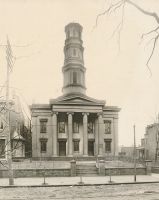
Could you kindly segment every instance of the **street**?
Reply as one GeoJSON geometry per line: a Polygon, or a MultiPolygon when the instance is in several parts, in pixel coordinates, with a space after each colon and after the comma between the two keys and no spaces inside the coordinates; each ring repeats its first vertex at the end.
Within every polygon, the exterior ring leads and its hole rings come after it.
{"type": "Polygon", "coordinates": [[[144,184],[112,185],[90,186],[83,186],[49,187],[30,187],[8,188],[0,188],[0,200],[37,200],[44,199],[42,200],[63,199],[93,199],[100,200],[98,199],[121,200],[158,200],[159,198],[159,183],[150,183],[148,184],[144,184]]]}

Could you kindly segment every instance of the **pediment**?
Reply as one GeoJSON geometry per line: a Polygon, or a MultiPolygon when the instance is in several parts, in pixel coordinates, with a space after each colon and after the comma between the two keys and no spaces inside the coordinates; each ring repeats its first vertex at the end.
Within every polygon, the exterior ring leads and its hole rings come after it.
{"type": "Polygon", "coordinates": [[[84,98],[78,97],[74,97],[76,98],[72,98],[68,99],[62,101],[65,102],[69,102],[67,103],[71,102],[74,103],[72,102],[77,103],[94,103],[94,102],[84,98]]]}
{"type": "Polygon", "coordinates": [[[101,100],[94,99],[85,95],[71,95],[67,96],[62,96],[56,99],[50,101],[51,104],[80,104],[85,105],[83,104],[89,105],[87,104],[96,105],[104,105],[105,103],[105,101],[101,101],[101,100]]]}

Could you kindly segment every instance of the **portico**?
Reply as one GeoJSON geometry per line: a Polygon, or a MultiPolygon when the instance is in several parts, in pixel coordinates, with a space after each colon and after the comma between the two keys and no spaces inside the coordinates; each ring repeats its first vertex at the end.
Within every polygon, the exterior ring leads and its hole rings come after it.
{"type": "Polygon", "coordinates": [[[94,122],[99,118],[97,114],[95,113],[91,113],[89,114],[88,112],[84,113],[77,112],[75,113],[64,113],[56,112],[56,118],[58,119],[54,125],[57,128],[54,128],[53,136],[54,146],[53,152],[53,156],[79,156],[77,155],[91,156],[98,155],[95,153],[99,152],[98,145],[98,141],[99,141],[96,135],[98,135],[98,128],[99,124],[94,122]],[[60,119],[62,115],[66,117],[62,117],[63,120],[60,119]]]}

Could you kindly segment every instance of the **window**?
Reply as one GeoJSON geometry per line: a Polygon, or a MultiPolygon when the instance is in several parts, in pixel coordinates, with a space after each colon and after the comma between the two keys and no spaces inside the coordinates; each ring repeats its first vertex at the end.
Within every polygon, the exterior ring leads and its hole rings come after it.
{"type": "Polygon", "coordinates": [[[111,152],[111,140],[105,140],[105,151],[106,153],[111,152]]]}
{"type": "Polygon", "coordinates": [[[75,140],[74,143],[74,150],[75,152],[79,152],[79,140],[75,140]]]}
{"type": "Polygon", "coordinates": [[[76,56],[76,49],[73,49],[73,56],[76,56]]]}
{"type": "Polygon", "coordinates": [[[81,32],[79,32],[79,37],[81,40],[81,32]]]}
{"type": "Polygon", "coordinates": [[[94,123],[91,121],[89,121],[88,124],[88,133],[94,133],[94,123]]]}
{"type": "Polygon", "coordinates": [[[5,139],[0,139],[0,158],[5,158],[5,139]]]}
{"type": "Polygon", "coordinates": [[[0,129],[3,129],[4,127],[3,122],[1,122],[0,125],[0,129]]]}
{"type": "Polygon", "coordinates": [[[47,119],[40,119],[40,132],[42,133],[46,133],[47,131],[47,119]]]}
{"type": "Polygon", "coordinates": [[[61,133],[65,133],[65,122],[59,122],[58,125],[58,132],[61,133]]]}
{"type": "Polygon", "coordinates": [[[73,72],[73,84],[77,84],[77,72],[73,72]]]}
{"type": "Polygon", "coordinates": [[[111,134],[111,121],[105,120],[104,122],[105,130],[105,134],[111,134]]]}
{"type": "Polygon", "coordinates": [[[73,122],[73,133],[79,133],[79,123],[77,122],[73,122]]]}
{"type": "Polygon", "coordinates": [[[76,32],[73,28],[73,37],[77,36],[76,35],[76,32]]]}
{"type": "Polygon", "coordinates": [[[69,39],[70,35],[70,31],[68,29],[68,34],[67,36],[69,39]]]}
{"type": "Polygon", "coordinates": [[[41,148],[41,153],[46,153],[47,151],[47,139],[41,139],[40,142],[41,146],[40,150],[41,148]]]}

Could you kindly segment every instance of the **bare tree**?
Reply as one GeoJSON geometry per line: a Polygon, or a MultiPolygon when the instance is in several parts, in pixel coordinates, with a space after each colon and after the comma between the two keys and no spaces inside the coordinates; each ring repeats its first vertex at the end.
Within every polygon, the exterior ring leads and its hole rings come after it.
{"type": "MultiPolygon", "coordinates": [[[[20,119],[17,118],[17,114],[18,115],[20,116],[21,112],[16,112],[11,106],[8,111],[7,109],[5,100],[1,102],[0,103],[0,165],[8,169],[8,164],[6,158],[10,152],[13,158],[16,156],[16,151],[22,148],[23,148],[22,139],[22,137],[27,140],[26,135],[30,133],[30,130],[23,125],[23,123],[20,127],[20,119]],[[9,125],[10,127],[11,140],[7,141],[6,139],[7,135],[7,131],[8,123],[5,116],[7,111],[12,114],[13,115],[9,125]],[[11,149],[9,151],[7,147],[9,144],[11,147],[11,149]],[[17,133],[17,135],[12,134],[16,131],[17,133]],[[19,122],[19,127],[18,124],[18,120],[19,122]],[[24,130],[25,128],[26,130],[24,130]],[[27,130],[27,132],[25,131],[27,130]]],[[[27,142],[29,141],[24,141],[27,142]]]]}
{"type": "Polygon", "coordinates": [[[152,75],[150,67],[149,67],[151,59],[154,54],[159,36],[159,15],[155,12],[153,12],[146,10],[137,3],[137,1],[129,0],[111,0],[109,4],[105,10],[97,15],[96,19],[96,23],[94,28],[97,27],[99,20],[102,16],[106,15],[110,15],[115,12],[117,12],[121,13],[121,18],[119,23],[115,29],[112,35],[113,36],[114,36],[116,32],[118,35],[118,40],[119,50],[120,48],[120,42],[121,30],[123,29],[124,17],[126,6],[132,6],[144,15],[148,16],[153,19],[155,20],[156,25],[152,29],[147,31],[147,32],[142,34],[141,38],[142,40],[146,38],[144,37],[150,36],[149,44],[150,43],[152,44],[149,56],[148,57],[146,63],[146,65],[151,75],[152,75]]]}

